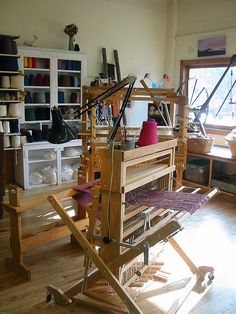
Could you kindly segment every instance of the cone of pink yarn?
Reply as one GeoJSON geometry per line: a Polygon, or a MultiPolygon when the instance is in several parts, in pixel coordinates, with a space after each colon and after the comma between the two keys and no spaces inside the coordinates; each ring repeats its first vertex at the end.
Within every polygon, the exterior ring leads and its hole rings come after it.
{"type": "Polygon", "coordinates": [[[158,143],[157,142],[157,124],[155,120],[153,118],[151,121],[151,119],[148,121],[144,121],[142,127],[139,138],[138,145],[140,146],[144,146],[154,144],[158,143]]]}

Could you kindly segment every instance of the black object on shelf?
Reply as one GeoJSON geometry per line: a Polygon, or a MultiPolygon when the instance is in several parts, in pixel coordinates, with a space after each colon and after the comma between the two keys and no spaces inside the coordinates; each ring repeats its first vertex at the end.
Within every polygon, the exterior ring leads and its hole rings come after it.
{"type": "Polygon", "coordinates": [[[73,129],[69,127],[63,119],[62,115],[58,107],[53,107],[51,111],[52,115],[52,127],[49,131],[48,133],[47,140],[51,143],[56,144],[60,144],[65,143],[77,138],[77,134],[76,133],[73,129]]]}

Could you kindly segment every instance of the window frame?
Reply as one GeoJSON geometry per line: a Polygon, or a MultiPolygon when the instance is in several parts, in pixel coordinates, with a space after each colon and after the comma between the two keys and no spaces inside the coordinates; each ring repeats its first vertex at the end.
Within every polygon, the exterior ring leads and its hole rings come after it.
{"type": "MultiPolygon", "coordinates": [[[[183,90],[184,95],[187,95],[188,88],[189,70],[195,68],[199,68],[222,67],[226,67],[230,64],[231,57],[221,57],[219,58],[205,58],[201,59],[183,60],[180,61],[180,82],[185,82],[187,83],[183,85],[182,91],[183,90]]],[[[225,135],[229,133],[234,127],[224,126],[217,126],[210,124],[204,124],[206,130],[210,132],[214,132],[214,134],[225,135]]]]}

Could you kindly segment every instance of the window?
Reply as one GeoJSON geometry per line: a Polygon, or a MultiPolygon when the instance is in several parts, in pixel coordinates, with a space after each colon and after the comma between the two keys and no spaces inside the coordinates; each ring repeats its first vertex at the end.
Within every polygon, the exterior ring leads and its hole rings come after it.
{"type": "MultiPolygon", "coordinates": [[[[182,78],[187,81],[186,91],[188,95],[189,103],[190,107],[201,107],[209,96],[227,68],[231,59],[228,58],[222,59],[214,59],[194,60],[182,61],[181,67],[182,69],[182,78]]],[[[209,104],[208,114],[206,118],[205,125],[215,128],[221,127],[225,128],[230,127],[235,127],[236,125],[236,66],[230,67],[221,83],[214,94],[209,104]]]]}

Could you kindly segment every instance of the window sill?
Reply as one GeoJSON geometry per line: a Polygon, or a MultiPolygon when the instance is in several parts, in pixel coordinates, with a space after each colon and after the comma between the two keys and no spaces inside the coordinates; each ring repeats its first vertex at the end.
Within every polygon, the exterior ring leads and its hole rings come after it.
{"type": "Polygon", "coordinates": [[[225,136],[230,133],[233,128],[236,128],[234,127],[215,127],[205,126],[206,132],[210,134],[220,135],[225,136]]]}

